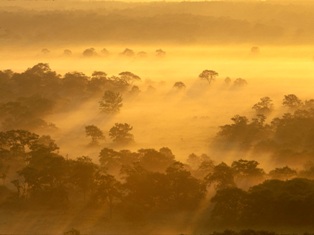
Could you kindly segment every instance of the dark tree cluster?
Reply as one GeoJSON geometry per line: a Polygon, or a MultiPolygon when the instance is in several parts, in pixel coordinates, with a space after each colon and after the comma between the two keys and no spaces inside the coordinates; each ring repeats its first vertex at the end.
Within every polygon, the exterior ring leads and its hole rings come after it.
{"type": "Polygon", "coordinates": [[[106,113],[117,113],[122,106],[122,94],[128,92],[135,94],[133,85],[135,81],[141,81],[140,77],[128,71],[122,72],[117,76],[108,76],[104,71],[95,71],[90,77],[80,72],[69,72],[62,76],[53,71],[47,63],[40,63],[32,67],[21,73],[16,73],[10,70],[0,71],[0,130],[22,129],[35,130],[40,129],[50,131],[56,128],[53,124],[45,121],[45,117],[50,114],[69,110],[92,98],[99,98],[100,110],[106,113]]]}
{"type": "MultiPolygon", "coordinates": [[[[118,145],[123,146],[130,144],[134,142],[134,136],[130,132],[133,128],[132,126],[127,123],[115,123],[115,124],[109,131],[109,135],[113,142],[114,143],[118,145]]],[[[85,130],[86,136],[91,138],[91,142],[90,142],[89,146],[98,146],[100,140],[104,140],[105,138],[103,131],[96,126],[94,125],[87,125],[86,127],[85,125],[85,130]]]]}
{"type": "Polygon", "coordinates": [[[165,147],[158,150],[154,149],[141,149],[135,152],[128,150],[117,151],[109,148],[103,148],[98,155],[99,163],[95,162],[88,156],[81,156],[74,159],[68,159],[58,153],[59,149],[54,140],[47,136],[43,136],[23,130],[11,130],[4,132],[0,132],[0,175],[2,179],[0,206],[0,213],[4,213],[8,209],[12,212],[16,211],[47,210],[53,211],[60,210],[66,211],[72,208],[80,207],[82,211],[102,210],[105,218],[113,220],[117,219],[137,223],[162,220],[166,215],[173,216],[185,214],[188,218],[205,206],[197,220],[200,229],[205,229],[209,226],[280,226],[288,223],[294,226],[304,226],[311,225],[313,220],[314,190],[314,164],[308,164],[302,171],[297,171],[288,167],[276,168],[267,173],[260,167],[258,161],[240,159],[229,165],[223,162],[216,165],[206,154],[200,155],[192,154],[188,156],[187,164],[177,161],[171,150],[165,147]],[[208,195],[214,189],[215,195],[208,195]],[[308,177],[308,179],[297,177],[308,177]]]}
{"type": "Polygon", "coordinates": [[[62,98],[86,98],[100,94],[107,90],[122,91],[126,90],[130,84],[137,80],[140,80],[140,77],[128,71],[122,72],[117,76],[109,76],[103,71],[94,71],[91,77],[81,72],[69,72],[62,76],[51,69],[47,63],[39,63],[21,73],[16,73],[10,70],[0,71],[0,90],[2,91],[0,97],[1,102],[3,102],[21,97],[27,97],[35,95],[48,99],[55,100],[62,98]]]}
{"type": "Polygon", "coordinates": [[[314,153],[313,142],[314,118],[313,100],[302,101],[294,95],[285,95],[282,103],[285,109],[289,111],[278,117],[273,118],[270,122],[266,122],[266,117],[273,109],[273,105],[271,99],[267,97],[262,98],[261,101],[254,105],[253,108],[256,112],[256,116],[250,120],[245,116],[236,115],[231,119],[234,123],[221,126],[219,131],[215,137],[214,146],[219,148],[228,149],[240,149],[244,151],[252,150],[256,152],[270,152],[276,160],[298,161],[311,160],[314,153]]]}
{"type": "Polygon", "coordinates": [[[103,207],[109,218],[115,213],[123,214],[126,218],[133,219],[139,218],[144,219],[148,215],[153,216],[157,213],[177,213],[196,209],[198,204],[205,194],[205,186],[202,181],[193,177],[184,164],[176,161],[170,149],[164,147],[158,151],[154,149],[140,149],[137,153],[126,150],[117,151],[106,148],[102,149],[99,155],[99,164],[95,163],[88,156],[82,156],[75,159],[67,159],[58,153],[58,147],[49,136],[42,136],[23,130],[12,130],[5,132],[0,132],[0,170],[4,180],[2,188],[7,190],[7,195],[1,202],[0,209],[13,208],[20,206],[27,210],[26,206],[31,204],[33,208],[61,208],[74,206],[78,203],[92,206],[103,207]],[[119,207],[122,211],[114,212],[113,207],[119,207]],[[14,186],[15,190],[8,189],[14,186]]]}
{"type": "Polygon", "coordinates": [[[258,185],[252,187],[247,191],[234,187],[230,187],[225,189],[219,190],[215,196],[211,200],[214,204],[210,216],[209,223],[224,227],[234,226],[245,227],[243,226],[269,227],[278,227],[282,226],[293,227],[311,226],[314,218],[313,209],[314,211],[314,181],[312,180],[298,178],[286,181],[270,180],[258,185]]]}

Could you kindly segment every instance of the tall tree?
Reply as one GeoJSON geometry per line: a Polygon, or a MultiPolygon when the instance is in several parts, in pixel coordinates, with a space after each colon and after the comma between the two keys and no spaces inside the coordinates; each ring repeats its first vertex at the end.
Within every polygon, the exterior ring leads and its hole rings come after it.
{"type": "Polygon", "coordinates": [[[123,101],[122,97],[119,92],[107,91],[106,91],[103,96],[101,100],[99,102],[101,111],[108,113],[115,113],[119,112],[121,107],[123,106],[122,101],[123,101]]]}
{"type": "Polygon", "coordinates": [[[262,97],[259,102],[253,105],[252,109],[254,109],[255,110],[257,114],[268,115],[273,111],[273,105],[274,107],[272,100],[268,97],[262,97]]]}
{"type": "Polygon", "coordinates": [[[293,110],[300,108],[303,104],[302,100],[300,100],[297,96],[293,94],[288,94],[290,95],[285,95],[282,103],[283,105],[293,110]]]}
{"type": "Polygon", "coordinates": [[[87,125],[89,126],[85,126],[85,128],[86,136],[91,137],[92,140],[90,144],[93,145],[97,145],[99,144],[99,140],[103,139],[105,138],[102,131],[96,126],[94,125],[87,125]]]}
{"type": "Polygon", "coordinates": [[[214,81],[215,78],[219,75],[216,71],[212,70],[204,70],[199,76],[199,78],[207,80],[210,85],[212,81],[214,81]]]}
{"type": "Polygon", "coordinates": [[[109,135],[115,143],[120,144],[128,144],[134,141],[134,136],[130,132],[133,128],[133,127],[126,123],[115,123],[115,125],[110,129],[109,134],[109,135]]]}

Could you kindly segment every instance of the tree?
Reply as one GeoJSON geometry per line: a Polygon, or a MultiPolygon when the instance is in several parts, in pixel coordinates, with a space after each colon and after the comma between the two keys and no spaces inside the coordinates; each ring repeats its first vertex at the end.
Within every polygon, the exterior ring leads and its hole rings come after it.
{"type": "Polygon", "coordinates": [[[137,96],[141,91],[138,86],[132,86],[131,90],[129,92],[130,95],[133,96],[137,96]]]}
{"type": "Polygon", "coordinates": [[[63,51],[63,55],[66,56],[71,56],[72,55],[72,51],[68,49],[66,49],[63,51]]]}
{"type": "Polygon", "coordinates": [[[85,49],[82,54],[83,54],[83,56],[87,57],[91,57],[97,55],[97,54],[94,48],[87,48],[89,49],[85,49]]]}
{"type": "Polygon", "coordinates": [[[218,165],[214,167],[213,172],[208,174],[205,178],[205,182],[209,185],[212,185],[212,183],[217,190],[218,190],[231,187],[235,187],[234,177],[234,173],[231,167],[230,167],[226,164],[223,162],[218,165]]]}
{"type": "Polygon", "coordinates": [[[167,204],[167,208],[175,212],[178,211],[183,211],[185,210],[190,211],[198,207],[200,201],[205,195],[206,190],[206,186],[199,180],[195,178],[191,175],[190,171],[187,170],[185,165],[180,162],[175,161],[166,169],[166,173],[167,185],[169,189],[168,192],[167,204]]]}
{"type": "Polygon", "coordinates": [[[290,95],[285,95],[282,103],[283,105],[293,110],[300,108],[303,104],[302,100],[300,100],[297,96],[293,94],[288,94],[290,95]]]}
{"type": "Polygon", "coordinates": [[[90,144],[93,145],[98,145],[99,143],[98,141],[102,139],[104,139],[104,137],[103,133],[97,126],[93,125],[87,125],[89,126],[85,126],[86,137],[87,136],[92,138],[92,140],[90,144]]]}
{"type": "Polygon", "coordinates": [[[211,160],[210,159],[202,161],[198,168],[194,171],[193,172],[193,176],[194,176],[199,179],[203,179],[202,180],[208,175],[212,173],[215,167],[214,162],[211,160]]]}
{"type": "Polygon", "coordinates": [[[50,50],[46,48],[43,48],[41,51],[42,54],[46,55],[50,53],[50,50]]]}
{"type": "Polygon", "coordinates": [[[252,160],[245,160],[241,159],[237,161],[233,161],[232,165],[231,166],[234,171],[236,177],[243,178],[250,178],[248,177],[257,178],[261,178],[263,177],[265,173],[263,169],[256,167],[260,164],[256,161],[252,160]]]}
{"type": "Polygon", "coordinates": [[[246,85],[247,85],[247,81],[246,80],[241,78],[238,78],[234,80],[233,85],[235,87],[242,87],[246,85]]]}
{"type": "Polygon", "coordinates": [[[224,80],[225,85],[230,85],[231,83],[232,82],[230,77],[226,77],[224,80]]]}
{"type": "MultiPolygon", "coordinates": [[[[24,188],[29,198],[42,204],[58,205],[61,206],[67,204],[68,199],[65,187],[65,174],[67,165],[65,160],[63,157],[56,153],[57,147],[52,139],[48,136],[43,136],[38,139],[29,147],[31,151],[27,154],[26,165],[25,167],[18,171],[19,176],[23,177],[25,184],[24,188]]],[[[21,189],[22,185],[19,179],[18,180],[11,182],[17,187],[18,191],[21,189]]]]}
{"type": "Polygon", "coordinates": [[[141,51],[137,53],[137,56],[141,58],[146,58],[147,57],[147,53],[145,51],[141,51]]]}
{"type": "Polygon", "coordinates": [[[88,88],[91,94],[96,95],[97,95],[105,90],[104,88],[108,85],[109,81],[109,80],[106,73],[102,71],[94,71],[92,74],[91,78],[88,83],[88,88]]]}
{"type": "Polygon", "coordinates": [[[262,97],[259,102],[254,105],[253,105],[252,109],[254,109],[258,115],[259,114],[266,115],[270,114],[273,110],[273,104],[272,100],[268,97],[262,97]]]}
{"type": "Polygon", "coordinates": [[[183,82],[179,81],[180,82],[175,82],[175,85],[174,83],[173,88],[175,88],[179,90],[181,90],[185,88],[186,88],[186,86],[183,82]]]}
{"type": "Polygon", "coordinates": [[[105,80],[107,79],[107,74],[105,72],[101,71],[94,71],[92,74],[92,79],[105,80]]]}
{"type": "Polygon", "coordinates": [[[115,113],[119,112],[121,107],[123,106],[122,101],[123,101],[122,97],[119,92],[114,92],[109,90],[104,93],[104,94],[101,101],[99,101],[101,111],[108,113],[115,113]]]}
{"type": "Polygon", "coordinates": [[[80,157],[79,157],[75,160],[70,160],[69,163],[70,168],[69,170],[70,182],[76,187],[83,192],[83,199],[86,200],[86,194],[90,192],[91,194],[93,187],[94,189],[94,180],[97,169],[97,165],[93,163],[91,159],[88,157],[84,156],[80,157]]]}
{"type": "Polygon", "coordinates": [[[39,94],[47,97],[48,95],[52,97],[56,97],[56,92],[60,87],[60,76],[56,72],[51,70],[51,69],[47,63],[39,63],[28,69],[22,73],[14,73],[12,77],[12,81],[14,82],[14,90],[17,90],[19,97],[25,96],[25,97],[29,96],[33,94],[39,94]]]}
{"type": "Polygon", "coordinates": [[[256,167],[260,164],[256,161],[252,160],[245,160],[241,159],[237,161],[233,161],[231,167],[234,172],[235,179],[238,186],[242,188],[247,188],[252,185],[256,185],[257,182],[262,182],[264,179],[265,174],[264,169],[256,167]]]}
{"type": "Polygon", "coordinates": [[[85,91],[89,81],[88,80],[88,76],[81,72],[73,71],[75,72],[69,72],[65,74],[63,79],[62,80],[63,89],[65,90],[64,92],[68,95],[76,95],[80,97],[82,97],[82,93],[83,95],[85,91]]]}
{"type": "Polygon", "coordinates": [[[115,143],[120,144],[128,144],[134,141],[134,137],[133,134],[129,133],[133,128],[133,127],[126,123],[115,123],[115,125],[110,129],[109,134],[109,135],[115,143]]]}
{"type": "Polygon", "coordinates": [[[131,84],[135,81],[140,81],[141,79],[140,77],[130,72],[126,71],[124,72],[119,73],[120,79],[126,83],[129,83],[127,84],[131,83],[131,84]]]}
{"type": "Polygon", "coordinates": [[[104,47],[101,51],[101,54],[104,56],[109,56],[110,54],[110,52],[105,48],[104,47]]]}
{"type": "Polygon", "coordinates": [[[111,175],[105,174],[101,174],[98,172],[95,177],[95,191],[93,195],[94,199],[98,202],[102,203],[103,202],[107,203],[109,207],[109,218],[113,217],[112,216],[114,200],[116,198],[120,198],[122,193],[121,190],[121,183],[115,179],[115,177],[111,175]]]}
{"type": "Polygon", "coordinates": [[[217,78],[215,77],[219,75],[216,71],[212,70],[204,70],[199,76],[199,78],[207,80],[210,85],[212,81],[214,81],[215,78],[217,78]]]}
{"type": "Polygon", "coordinates": [[[275,169],[270,171],[268,175],[273,179],[286,180],[290,179],[297,176],[297,171],[287,166],[279,168],[275,168],[275,169]]]}
{"type": "Polygon", "coordinates": [[[29,149],[33,149],[34,147],[38,142],[40,137],[36,134],[28,131],[22,130],[9,130],[11,131],[4,132],[0,132],[0,149],[7,150],[14,154],[19,154],[26,153],[26,147],[29,149]]]}
{"type": "Polygon", "coordinates": [[[157,49],[155,52],[156,56],[159,57],[164,57],[166,54],[166,52],[161,49],[157,49]]]}
{"type": "Polygon", "coordinates": [[[103,148],[100,153],[99,156],[99,160],[101,168],[107,172],[111,173],[109,174],[119,173],[119,172],[121,168],[121,154],[118,152],[112,149],[107,148],[103,148]]]}
{"type": "Polygon", "coordinates": [[[238,225],[242,222],[243,216],[246,212],[248,202],[247,201],[248,196],[246,192],[241,189],[234,187],[231,187],[219,190],[211,200],[214,204],[210,215],[212,220],[215,225],[234,226],[238,225]]]}
{"type": "Polygon", "coordinates": [[[134,51],[128,48],[127,48],[120,54],[123,56],[129,57],[133,57],[135,55],[134,51]]]}
{"type": "Polygon", "coordinates": [[[174,156],[169,148],[162,148],[158,151],[154,149],[142,149],[138,150],[139,156],[139,163],[143,168],[147,170],[152,171],[164,172],[166,168],[174,162],[174,156]]]}

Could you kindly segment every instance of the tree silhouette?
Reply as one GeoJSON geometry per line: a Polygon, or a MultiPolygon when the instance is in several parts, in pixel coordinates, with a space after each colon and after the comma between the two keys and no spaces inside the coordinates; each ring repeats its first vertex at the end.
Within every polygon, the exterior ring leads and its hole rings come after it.
{"type": "Polygon", "coordinates": [[[156,56],[158,57],[162,57],[166,56],[166,52],[161,49],[157,49],[155,52],[156,56]]]}
{"type": "Polygon", "coordinates": [[[124,82],[129,84],[130,82],[131,84],[136,81],[140,81],[141,79],[140,77],[130,72],[126,71],[124,72],[119,73],[120,79],[124,82]]]}
{"type": "Polygon", "coordinates": [[[89,49],[85,49],[82,54],[83,54],[83,56],[87,57],[91,57],[97,55],[97,54],[94,48],[87,48],[89,49]]]}
{"type": "Polygon", "coordinates": [[[147,57],[147,53],[145,51],[141,51],[137,53],[137,56],[141,58],[143,58],[147,57]]]}
{"type": "Polygon", "coordinates": [[[105,48],[104,47],[101,51],[101,54],[104,56],[109,56],[110,54],[110,52],[105,48]]]}
{"type": "Polygon", "coordinates": [[[120,54],[123,56],[129,57],[133,57],[135,55],[134,51],[128,48],[127,48],[120,54]]]}
{"type": "Polygon", "coordinates": [[[260,164],[256,161],[252,160],[245,160],[241,159],[237,161],[233,161],[231,167],[234,171],[236,177],[245,178],[250,178],[248,177],[257,178],[261,178],[263,177],[265,173],[263,169],[256,167],[260,164]]]}
{"type": "Polygon", "coordinates": [[[174,82],[176,83],[172,86],[175,88],[179,90],[186,88],[186,86],[183,82],[179,81],[180,82],[174,82]]]}
{"type": "Polygon", "coordinates": [[[95,177],[95,188],[94,192],[93,197],[98,203],[102,203],[104,202],[108,204],[109,208],[109,218],[113,217],[112,216],[113,209],[114,199],[119,198],[121,198],[122,195],[121,184],[120,182],[116,180],[114,176],[106,174],[102,174],[98,172],[95,177]]]}
{"type": "Polygon", "coordinates": [[[246,80],[241,78],[238,78],[234,80],[233,85],[235,87],[242,87],[246,85],[247,85],[247,81],[246,80]]]}
{"type": "Polygon", "coordinates": [[[92,74],[92,79],[98,79],[103,80],[107,79],[107,74],[105,72],[101,71],[94,71],[92,74]]]}
{"type": "Polygon", "coordinates": [[[300,108],[303,104],[302,100],[300,100],[297,96],[293,94],[288,94],[290,95],[285,95],[282,103],[283,105],[293,110],[300,108]]]}
{"type": "Polygon", "coordinates": [[[164,172],[167,167],[174,162],[174,156],[169,148],[162,148],[158,151],[154,149],[142,149],[138,150],[139,156],[139,163],[143,168],[147,170],[152,171],[164,172]]]}
{"type": "Polygon", "coordinates": [[[85,128],[86,136],[91,137],[92,140],[90,144],[93,145],[97,145],[99,144],[99,140],[104,139],[104,137],[103,133],[97,126],[93,125],[87,125],[89,126],[85,126],[85,128]]]}
{"type": "Polygon", "coordinates": [[[268,115],[273,111],[273,104],[272,100],[268,97],[262,97],[259,102],[254,105],[252,105],[254,106],[251,108],[255,110],[257,114],[268,115]]]}
{"type": "Polygon", "coordinates": [[[230,85],[231,83],[232,82],[230,77],[226,77],[224,80],[225,85],[230,85]]]}
{"type": "Polygon", "coordinates": [[[214,187],[218,190],[230,187],[235,187],[234,177],[234,173],[231,167],[230,167],[226,164],[223,162],[218,165],[214,167],[213,172],[209,174],[205,177],[205,180],[206,184],[210,185],[214,185],[214,187]]]}
{"type": "Polygon", "coordinates": [[[207,80],[210,85],[212,81],[214,81],[215,78],[219,75],[216,71],[212,70],[204,70],[199,76],[199,78],[207,80]]]}
{"type": "Polygon", "coordinates": [[[72,55],[72,51],[68,49],[66,49],[63,51],[63,55],[66,56],[71,56],[72,55]]]}
{"type": "Polygon", "coordinates": [[[99,101],[101,111],[108,113],[115,113],[119,112],[121,107],[123,106],[122,101],[123,101],[122,97],[119,92],[115,92],[108,90],[110,91],[106,91],[103,96],[101,101],[99,101]]]}
{"type": "Polygon", "coordinates": [[[86,156],[81,156],[83,157],[79,157],[75,160],[70,160],[68,164],[70,168],[69,171],[69,182],[70,182],[78,189],[83,193],[83,199],[86,200],[86,197],[88,193],[92,193],[92,189],[94,188],[94,180],[95,176],[98,166],[92,162],[90,158],[86,156]]]}
{"type": "Polygon", "coordinates": [[[133,128],[133,127],[126,123],[115,123],[115,125],[110,129],[109,134],[109,135],[115,143],[120,144],[128,144],[134,141],[134,137],[133,134],[129,133],[133,128]]]}
{"type": "Polygon", "coordinates": [[[287,166],[279,168],[275,168],[275,169],[270,171],[268,175],[273,179],[286,180],[290,179],[297,176],[297,171],[287,166]]]}

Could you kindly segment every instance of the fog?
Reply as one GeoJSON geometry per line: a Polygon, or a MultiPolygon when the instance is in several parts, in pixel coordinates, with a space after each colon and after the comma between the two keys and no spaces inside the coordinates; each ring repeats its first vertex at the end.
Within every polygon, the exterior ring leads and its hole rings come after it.
{"type": "MultiPolygon", "coordinates": [[[[82,150],[73,146],[78,144],[83,148],[88,140],[84,135],[84,126],[90,124],[98,125],[102,130],[108,130],[115,122],[126,122],[132,124],[136,143],[132,149],[170,147],[179,160],[183,160],[191,153],[210,153],[209,145],[210,139],[214,137],[220,126],[230,122],[230,118],[236,114],[254,116],[252,107],[261,97],[268,96],[272,98],[275,103],[277,114],[282,112],[281,102],[285,94],[295,94],[304,99],[311,99],[311,86],[314,73],[313,61],[311,54],[313,47],[294,46],[286,47],[262,46],[258,54],[252,54],[250,45],[232,46],[221,46],[211,47],[197,46],[181,47],[165,46],[161,48],[167,53],[163,58],[156,57],[155,51],[158,47],[140,46],[127,46],[136,52],[144,51],[148,54],[144,57],[123,57],[120,53],[124,50],[124,46],[106,48],[111,54],[107,56],[101,55],[101,47],[94,47],[98,54],[92,57],[85,57],[81,54],[87,47],[80,47],[68,48],[74,53],[70,56],[62,55],[64,48],[51,48],[49,54],[42,55],[40,48],[13,53],[2,52],[1,57],[6,58],[1,65],[1,69],[11,69],[17,72],[21,72],[40,62],[48,63],[52,69],[63,75],[68,72],[77,71],[82,72],[89,76],[95,71],[103,71],[110,75],[116,75],[124,71],[131,71],[141,77],[141,81],[134,84],[140,87],[141,93],[135,98],[126,98],[120,113],[108,120],[100,111],[98,103],[100,96],[72,110],[47,116],[47,120],[55,124],[60,130],[56,139],[61,148],[62,153],[68,154],[72,157],[78,156],[82,150]],[[205,69],[213,69],[220,74],[210,86],[206,81],[202,80],[197,76],[205,69]],[[233,81],[237,78],[244,78],[248,84],[243,87],[235,88],[231,85],[227,86],[224,81],[227,76],[233,81]],[[176,81],[182,81],[187,86],[184,90],[177,91],[173,86],[176,81]],[[146,91],[149,86],[155,87],[155,92],[146,91]],[[69,149],[68,141],[73,143],[69,149]]],[[[211,156],[215,159],[220,160],[220,156],[211,156]]],[[[89,150],[85,150],[86,155],[90,156],[89,150]]],[[[99,157],[95,153],[91,155],[95,158],[99,157]]]]}
{"type": "Polygon", "coordinates": [[[314,97],[313,93],[314,59],[313,3],[289,1],[223,1],[187,2],[89,1],[18,1],[0,1],[0,233],[17,234],[62,234],[66,235],[97,234],[210,234],[216,231],[216,235],[271,235],[309,232],[313,228],[314,192],[314,97]]]}

